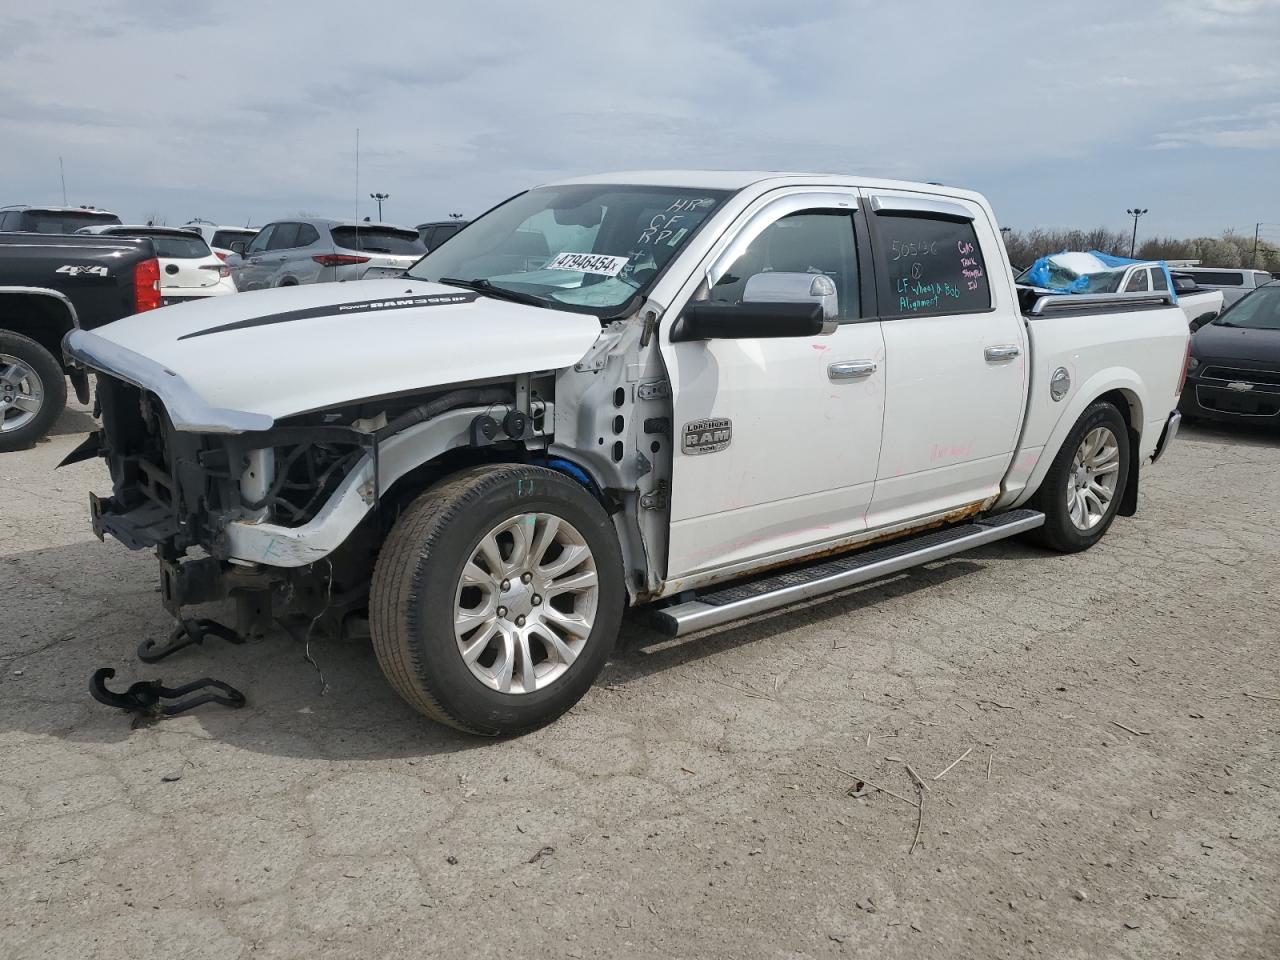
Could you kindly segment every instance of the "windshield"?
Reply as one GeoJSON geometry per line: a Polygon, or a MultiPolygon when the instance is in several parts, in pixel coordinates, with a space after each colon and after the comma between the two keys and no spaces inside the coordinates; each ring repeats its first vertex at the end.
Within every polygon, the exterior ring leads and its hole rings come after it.
{"type": "Polygon", "coordinates": [[[570,185],[539,188],[515,197],[468,226],[409,270],[409,277],[424,280],[488,281],[492,286],[534,297],[550,305],[608,315],[648,287],[676,253],[729,194],[725,191],[683,188],[607,185],[570,185]]]}
{"type": "Polygon", "coordinates": [[[384,254],[422,256],[426,249],[416,231],[390,229],[383,227],[335,227],[332,231],[335,244],[342,248],[384,254]]]}
{"type": "Polygon", "coordinates": [[[1280,286],[1268,286],[1256,290],[1238,301],[1216,319],[1213,324],[1221,326],[1257,329],[1280,330],[1280,286]]]}

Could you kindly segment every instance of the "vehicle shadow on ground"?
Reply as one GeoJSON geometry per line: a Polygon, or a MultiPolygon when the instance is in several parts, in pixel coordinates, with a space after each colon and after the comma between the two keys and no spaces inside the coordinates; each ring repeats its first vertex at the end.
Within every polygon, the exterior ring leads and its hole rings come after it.
{"type": "Polygon", "coordinates": [[[1184,418],[1180,427],[1178,439],[1211,443],[1226,446],[1280,447],[1280,432],[1274,424],[1262,425],[1251,423],[1222,423],[1204,420],[1198,420],[1193,423],[1189,422],[1184,418]]]}
{"type": "MultiPolygon", "coordinates": [[[[155,569],[149,557],[108,548],[94,541],[0,557],[0,593],[5,594],[11,631],[0,639],[0,733],[17,730],[88,744],[123,743],[138,734],[128,714],[93,701],[88,690],[90,675],[104,665],[117,670],[108,687],[119,692],[138,680],[161,680],[171,687],[207,676],[228,682],[245,694],[248,704],[241,710],[207,704],[179,718],[150,724],[151,730],[174,730],[262,754],[301,759],[360,760],[440,755],[484,747],[494,741],[466,735],[424,718],[402,701],[385,681],[369,641],[313,636],[309,645],[279,627],[261,642],[235,645],[213,638],[151,666],[136,659],[135,649],[143,638],[163,639],[174,623],[160,604],[155,569]]],[[[641,682],[682,665],[704,660],[805,627],[819,629],[839,618],[850,618],[850,633],[857,636],[856,616],[888,599],[926,591],[983,570],[987,565],[972,553],[743,622],[673,640],[648,627],[646,610],[633,611],[624,621],[616,652],[597,682],[612,685],[641,682]]],[[[231,623],[235,616],[230,604],[216,604],[191,612],[231,623]]],[[[998,559],[1031,547],[994,545],[982,553],[998,559]]]]}
{"type": "MultiPolygon", "coordinates": [[[[491,743],[428,720],[404,703],[384,679],[369,641],[313,637],[309,646],[277,627],[261,642],[234,645],[213,637],[151,665],[137,660],[136,648],[143,639],[164,640],[174,623],[160,603],[156,567],[151,557],[92,541],[0,556],[0,594],[4,599],[5,630],[0,631],[0,735],[15,731],[89,744],[120,744],[142,733],[174,731],[273,756],[338,760],[419,757],[468,750],[491,743]],[[238,710],[212,703],[137,730],[129,714],[91,699],[89,679],[102,666],[116,671],[107,688],[120,692],[136,681],[162,680],[169,687],[208,677],[224,681],[245,694],[248,704],[238,710]]],[[[190,613],[234,624],[233,605],[224,603],[193,609],[190,613]]]]}
{"type": "Polygon", "coordinates": [[[85,435],[98,429],[98,423],[89,413],[82,409],[69,407],[62,411],[48,432],[48,436],[77,435],[85,435]]]}

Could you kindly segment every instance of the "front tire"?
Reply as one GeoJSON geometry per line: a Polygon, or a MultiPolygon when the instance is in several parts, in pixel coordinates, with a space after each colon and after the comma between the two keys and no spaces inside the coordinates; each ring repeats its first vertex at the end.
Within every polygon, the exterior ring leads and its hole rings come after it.
{"type": "Polygon", "coordinates": [[[66,404],[67,391],[64,373],[56,358],[35,340],[10,331],[0,330],[0,453],[26,448],[46,434],[66,404]]]}
{"type": "Polygon", "coordinates": [[[1128,426],[1117,408],[1109,402],[1099,401],[1089,406],[1073,428],[1054,460],[1031,504],[1044,513],[1047,522],[1032,535],[1044,545],[1059,552],[1080,552],[1093,546],[1108,530],[1122,501],[1128,478],[1131,452],[1128,426]]]}
{"type": "Polygon", "coordinates": [[[388,681],[411,706],[433,719],[477,735],[500,736],[524,733],[556,719],[584,695],[612,652],[626,600],[619,545],[609,516],[579,483],[551,470],[514,463],[469,469],[422,493],[400,516],[384,544],[375,567],[370,596],[370,625],[375,652],[388,681]]]}

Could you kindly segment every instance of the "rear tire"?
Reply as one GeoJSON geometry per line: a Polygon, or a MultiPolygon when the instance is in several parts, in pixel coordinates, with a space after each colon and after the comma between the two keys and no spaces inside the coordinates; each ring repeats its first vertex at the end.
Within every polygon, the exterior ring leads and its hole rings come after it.
{"type": "Polygon", "coordinates": [[[548,469],[516,464],[481,466],[456,474],[418,496],[397,520],[377,559],[370,593],[370,625],[375,654],[392,687],[414,708],[429,717],[469,733],[486,736],[517,735],[549,723],[574,705],[586,692],[612,652],[626,600],[620,550],[611,520],[598,502],[576,481],[548,469]]]}
{"type": "Polygon", "coordinates": [[[1080,552],[1093,546],[1108,530],[1122,502],[1128,481],[1131,452],[1128,426],[1117,408],[1109,402],[1099,400],[1086,409],[1062,445],[1040,487],[1028,504],[1044,513],[1047,522],[1030,536],[1043,545],[1058,552],[1080,552]]]}
{"type": "Polygon", "coordinates": [[[0,330],[0,452],[19,450],[31,445],[46,434],[66,404],[67,390],[64,372],[57,359],[35,340],[10,331],[0,330]]]}

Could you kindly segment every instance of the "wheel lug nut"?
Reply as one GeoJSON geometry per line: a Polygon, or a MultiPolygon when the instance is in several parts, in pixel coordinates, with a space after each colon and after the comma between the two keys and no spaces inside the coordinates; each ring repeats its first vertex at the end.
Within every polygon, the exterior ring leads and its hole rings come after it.
{"type": "Polygon", "coordinates": [[[523,615],[517,617],[515,622],[518,627],[522,627],[525,625],[526,619],[523,615]]]}
{"type": "Polygon", "coordinates": [[[498,617],[505,619],[507,615],[507,608],[503,606],[499,606],[496,611],[498,617]]]}
{"type": "Polygon", "coordinates": [[[526,572],[521,576],[521,581],[526,584],[530,583],[532,579],[532,573],[526,572]]]}
{"type": "Polygon", "coordinates": [[[501,591],[505,592],[510,590],[511,586],[510,580],[504,579],[501,584],[501,591]]]}
{"type": "Polygon", "coordinates": [[[541,604],[542,600],[541,595],[534,594],[531,599],[531,603],[536,606],[541,604]]]}

